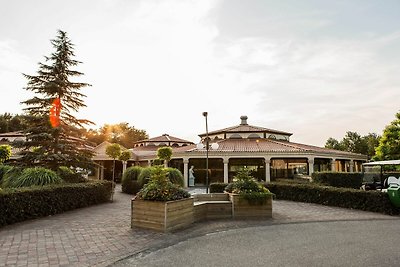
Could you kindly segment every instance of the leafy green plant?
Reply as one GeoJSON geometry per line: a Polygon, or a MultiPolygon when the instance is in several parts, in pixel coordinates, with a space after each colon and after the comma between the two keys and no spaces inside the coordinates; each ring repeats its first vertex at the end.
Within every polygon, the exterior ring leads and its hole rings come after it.
{"type": "Polygon", "coordinates": [[[139,199],[155,201],[166,201],[177,200],[191,197],[189,193],[177,185],[173,184],[168,178],[168,172],[165,168],[159,167],[154,167],[151,173],[150,179],[148,183],[143,187],[137,195],[139,199]]]}
{"type": "Polygon", "coordinates": [[[143,168],[139,176],[138,177],[138,182],[141,187],[142,187],[146,184],[147,184],[150,179],[151,175],[152,172],[155,167],[145,167],[147,168],[143,168]]]}
{"type": "Polygon", "coordinates": [[[61,166],[57,171],[58,176],[64,181],[68,183],[81,183],[89,181],[81,175],[83,174],[81,174],[76,172],[65,166],[61,166]]]}
{"type": "Polygon", "coordinates": [[[362,184],[363,174],[361,173],[353,173],[331,172],[315,172],[312,174],[312,178],[313,182],[318,184],[337,187],[353,188],[356,189],[360,188],[362,184]]]}
{"type": "Polygon", "coordinates": [[[1,164],[7,160],[10,159],[11,155],[11,147],[8,145],[0,145],[0,164],[1,164]]]}
{"type": "Polygon", "coordinates": [[[122,179],[122,192],[129,194],[135,194],[140,191],[141,187],[138,181],[138,179],[143,169],[142,167],[138,166],[134,166],[127,168],[123,174],[122,179]]]}
{"type": "Polygon", "coordinates": [[[11,168],[12,170],[12,166],[6,165],[0,165],[0,186],[3,178],[3,177],[7,171],[8,172],[11,168]]]}
{"type": "Polygon", "coordinates": [[[24,169],[19,167],[13,166],[9,166],[8,168],[7,166],[3,174],[2,185],[3,188],[12,187],[13,187],[12,184],[19,178],[22,173],[24,169]]]}
{"type": "Polygon", "coordinates": [[[210,186],[210,193],[222,193],[226,190],[225,189],[228,185],[228,183],[211,183],[210,186]]]}
{"type": "Polygon", "coordinates": [[[257,181],[254,177],[250,175],[250,170],[244,168],[239,170],[237,174],[234,178],[232,183],[228,185],[225,189],[225,191],[236,194],[238,194],[245,199],[249,201],[249,203],[256,205],[265,203],[265,201],[273,195],[270,191],[257,181]]]}
{"type": "Polygon", "coordinates": [[[125,162],[129,160],[131,157],[131,152],[130,154],[129,150],[123,150],[120,154],[118,158],[120,160],[125,162]]]}
{"type": "Polygon", "coordinates": [[[57,184],[62,183],[62,179],[53,171],[46,169],[42,167],[37,167],[33,168],[27,168],[22,171],[19,176],[13,179],[8,180],[7,187],[11,187],[16,188],[23,187],[40,186],[52,184],[57,184]]]}
{"type": "Polygon", "coordinates": [[[167,167],[168,165],[168,161],[171,159],[172,155],[172,148],[170,147],[159,147],[157,151],[157,157],[162,160],[164,160],[164,166],[167,167]]]}
{"type": "Polygon", "coordinates": [[[184,179],[182,174],[178,169],[174,168],[167,168],[168,176],[169,180],[174,184],[178,185],[182,187],[184,186],[184,179]]]}

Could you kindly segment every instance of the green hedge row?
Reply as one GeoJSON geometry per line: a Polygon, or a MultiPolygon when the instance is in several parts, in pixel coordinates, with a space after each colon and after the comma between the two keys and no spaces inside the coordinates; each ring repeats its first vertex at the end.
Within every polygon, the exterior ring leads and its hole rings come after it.
{"type": "Polygon", "coordinates": [[[322,186],[310,184],[296,184],[274,183],[264,184],[273,193],[274,193],[277,199],[320,204],[345,208],[356,209],[367,211],[376,212],[392,215],[396,215],[400,214],[400,210],[392,205],[387,194],[377,191],[367,191],[345,188],[339,188],[326,186],[322,186]]]}
{"type": "Polygon", "coordinates": [[[93,182],[74,184],[65,184],[16,189],[3,189],[0,193],[0,226],[6,225],[26,220],[57,214],[70,210],[110,201],[112,183],[108,181],[97,181],[93,182]]]}
{"type": "Polygon", "coordinates": [[[224,191],[224,190],[228,184],[229,183],[211,183],[210,186],[210,193],[223,193],[224,191]]]}
{"type": "Polygon", "coordinates": [[[338,187],[351,188],[358,189],[361,187],[362,183],[363,176],[362,173],[350,173],[330,172],[314,172],[312,175],[312,179],[314,183],[316,183],[329,186],[338,187]]]}

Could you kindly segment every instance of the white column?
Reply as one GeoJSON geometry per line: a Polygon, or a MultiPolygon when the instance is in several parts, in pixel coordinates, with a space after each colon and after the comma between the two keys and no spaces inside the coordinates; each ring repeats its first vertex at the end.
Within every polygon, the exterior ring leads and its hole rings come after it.
{"type": "Polygon", "coordinates": [[[101,162],[100,173],[100,180],[104,180],[104,161],[101,162]]]}
{"type": "Polygon", "coordinates": [[[337,159],[333,158],[331,160],[331,171],[334,172],[336,171],[336,160],[337,159]]]}
{"type": "Polygon", "coordinates": [[[224,183],[228,183],[229,182],[228,175],[228,170],[229,158],[225,158],[223,159],[224,169],[224,183]]]}
{"type": "Polygon", "coordinates": [[[122,161],[123,166],[123,170],[122,172],[123,174],[126,170],[127,166],[127,161],[122,161]]]}
{"type": "Polygon", "coordinates": [[[314,171],[314,158],[308,158],[308,164],[309,176],[311,176],[314,171]]]}
{"type": "Polygon", "coordinates": [[[183,172],[184,180],[184,187],[187,188],[188,186],[188,170],[189,170],[188,166],[189,160],[187,159],[183,159],[184,167],[184,174],[183,172]]]}
{"type": "Polygon", "coordinates": [[[270,162],[271,162],[270,158],[265,158],[265,179],[266,183],[269,183],[271,181],[270,170],[270,162]]]}
{"type": "Polygon", "coordinates": [[[350,161],[350,170],[349,168],[350,172],[350,173],[354,172],[354,161],[352,158],[350,161]]]}
{"type": "Polygon", "coordinates": [[[151,166],[151,160],[148,160],[148,166],[151,166]]]}

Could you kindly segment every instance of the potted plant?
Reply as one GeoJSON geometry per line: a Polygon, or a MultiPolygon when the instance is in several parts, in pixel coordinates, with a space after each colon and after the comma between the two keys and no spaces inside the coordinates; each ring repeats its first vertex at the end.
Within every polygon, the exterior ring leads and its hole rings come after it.
{"type": "Polygon", "coordinates": [[[258,182],[257,182],[255,178],[250,175],[250,170],[245,168],[240,170],[234,178],[232,183],[227,186],[225,190],[230,196],[230,200],[232,203],[232,212],[233,218],[238,218],[242,219],[249,218],[272,218],[272,200],[273,194],[266,188],[258,182]]]}
{"type": "Polygon", "coordinates": [[[168,178],[168,170],[160,166],[152,168],[149,182],[146,184],[132,200],[132,211],[131,226],[132,228],[137,227],[151,229],[158,231],[166,232],[185,227],[193,223],[193,199],[190,194],[178,185],[171,182],[168,178]]]}

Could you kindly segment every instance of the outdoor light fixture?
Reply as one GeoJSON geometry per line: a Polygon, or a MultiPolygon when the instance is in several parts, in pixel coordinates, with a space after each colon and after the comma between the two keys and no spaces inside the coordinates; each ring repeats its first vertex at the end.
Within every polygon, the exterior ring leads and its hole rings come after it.
{"type": "MultiPolygon", "coordinates": [[[[209,183],[209,168],[208,164],[209,156],[209,151],[210,147],[208,133],[208,122],[207,118],[208,116],[208,112],[204,112],[201,114],[205,117],[206,127],[206,132],[205,147],[203,144],[201,143],[197,144],[197,149],[203,149],[204,147],[206,148],[206,193],[208,193],[209,183]]],[[[219,148],[219,146],[217,143],[213,143],[212,145],[211,143],[211,148],[214,149],[214,150],[219,148]]]]}

